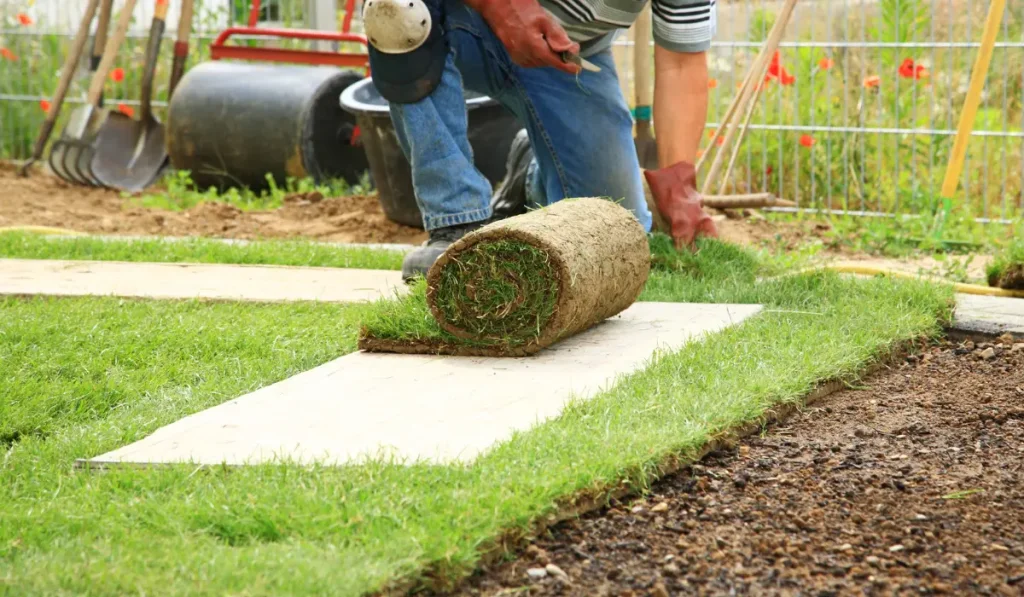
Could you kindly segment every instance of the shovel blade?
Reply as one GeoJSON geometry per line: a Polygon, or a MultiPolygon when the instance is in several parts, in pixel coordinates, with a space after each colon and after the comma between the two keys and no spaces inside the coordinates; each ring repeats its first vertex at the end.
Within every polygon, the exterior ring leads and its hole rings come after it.
{"type": "Polygon", "coordinates": [[[137,192],[147,188],[159,175],[166,163],[165,130],[163,125],[153,118],[137,121],[122,114],[110,114],[99,131],[90,169],[104,186],[130,192],[137,192]]]}

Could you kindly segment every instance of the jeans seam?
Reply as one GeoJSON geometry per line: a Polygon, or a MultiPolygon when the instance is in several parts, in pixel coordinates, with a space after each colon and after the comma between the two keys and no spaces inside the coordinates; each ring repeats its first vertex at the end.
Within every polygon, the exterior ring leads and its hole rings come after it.
{"type": "Polygon", "coordinates": [[[519,79],[514,73],[510,73],[510,79],[515,86],[532,118],[536,122],[541,136],[552,158],[564,198],[568,196],[568,187],[563,166],[559,158],[552,141],[545,127],[541,121],[533,103],[519,79]]]}
{"type": "Polygon", "coordinates": [[[470,223],[485,220],[491,217],[490,208],[485,209],[478,209],[440,216],[428,216],[425,224],[428,230],[470,223]]]}

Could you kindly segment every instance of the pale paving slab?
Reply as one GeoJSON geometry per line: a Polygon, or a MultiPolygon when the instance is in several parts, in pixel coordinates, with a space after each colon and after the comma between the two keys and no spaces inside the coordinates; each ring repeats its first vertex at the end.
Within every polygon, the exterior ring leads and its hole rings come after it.
{"type": "Polygon", "coordinates": [[[953,327],[959,330],[992,334],[1000,334],[1007,333],[1024,336],[1024,299],[1016,298],[986,296],[981,295],[957,294],[957,305],[954,315],[953,327]]]}
{"type": "Polygon", "coordinates": [[[334,464],[357,462],[366,456],[383,455],[432,462],[468,461],[513,433],[560,414],[571,398],[587,399],[613,384],[621,376],[644,368],[658,350],[674,351],[703,335],[738,323],[762,310],[759,305],[660,303],[635,303],[623,313],[528,358],[496,358],[354,353],[170,424],[139,441],[83,462],[78,465],[183,463],[235,465],[273,461],[279,456],[292,462],[334,464]]]}
{"type": "Polygon", "coordinates": [[[279,302],[304,300],[334,302],[355,302],[373,300],[407,291],[398,271],[369,270],[313,267],[219,264],[141,263],[94,261],[0,259],[0,294],[15,295],[88,296],[115,296],[128,298],[237,300],[279,302]]]}

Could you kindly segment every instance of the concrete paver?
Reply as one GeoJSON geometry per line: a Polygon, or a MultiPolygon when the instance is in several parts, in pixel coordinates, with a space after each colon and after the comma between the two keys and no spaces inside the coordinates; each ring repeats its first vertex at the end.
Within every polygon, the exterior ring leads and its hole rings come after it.
{"type": "Polygon", "coordinates": [[[0,259],[0,295],[103,296],[156,299],[200,299],[254,301],[298,301],[358,302],[393,296],[408,291],[399,271],[347,269],[334,268],[223,264],[143,263],[95,261],[0,259]]]}
{"type": "Polygon", "coordinates": [[[953,328],[961,331],[1000,335],[998,334],[1009,333],[1015,335],[1024,336],[1024,299],[964,294],[957,294],[957,306],[954,316],[953,328]]]}
{"type": "Polygon", "coordinates": [[[142,440],[88,460],[78,465],[183,463],[240,465],[273,461],[280,458],[303,463],[344,464],[377,454],[433,462],[469,461],[514,433],[559,414],[571,399],[586,400],[624,375],[644,368],[659,350],[673,351],[707,333],[738,323],[760,311],[757,305],[700,304],[638,302],[619,315],[528,358],[496,358],[354,353],[165,426],[142,440]]]}

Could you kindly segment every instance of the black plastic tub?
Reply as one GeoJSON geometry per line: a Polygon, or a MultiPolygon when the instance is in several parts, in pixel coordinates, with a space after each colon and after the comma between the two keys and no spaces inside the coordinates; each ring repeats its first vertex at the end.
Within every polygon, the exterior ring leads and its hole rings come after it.
{"type": "MultiPolygon", "coordinates": [[[[341,107],[354,115],[360,130],[359,139],[368,159],[370,176],[378,192],[382,209],[390,220],[404,225],[423,228],[422,215],[416,203],[410,166],[402,151],[390,117],[388,103],[379,93],[369,78],[345,88],[340,99],[341,107]]],[[[511,143],[522,126],[511,113],[493,99],[467,90],[465,94],[468,114],[468,136],[473,151],[475,165],[494,186],[505,176],[505,163],[511,143]]]]}
{"type": "Polygon", "coordinates": [[[369,168],[365,153],[351,140],[356,118],[338,105],[337,99],[344,89],[366,78],[361,71],[327,67],[218,61],[208,61],[191,68],[182,79],[170,102],[167,120],[167,150],[174,169],[191,171],[192,180],[201,188],[247,187],[257,191],[268,188],[267,174],[280,186],[284,186],[288,178],[311,178],[319,182],[341,178],[353,184],[359,182],[369,168]]]}

